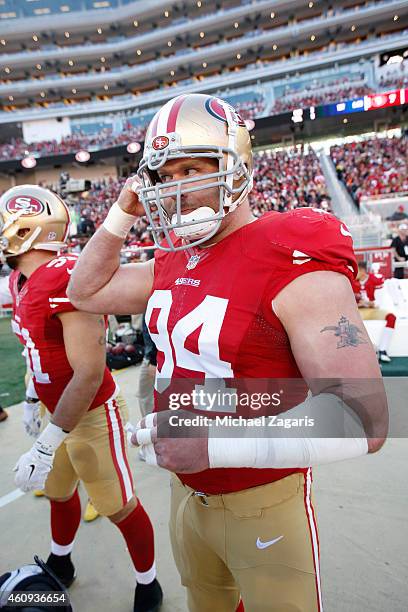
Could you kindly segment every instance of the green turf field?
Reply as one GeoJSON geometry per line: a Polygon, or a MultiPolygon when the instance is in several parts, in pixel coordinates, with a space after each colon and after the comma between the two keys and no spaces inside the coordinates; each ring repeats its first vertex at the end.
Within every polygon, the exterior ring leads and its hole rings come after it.
{"type": "Polygon", "coordinates": [[[25,391],[24,377],[26,369],[25,365],[25,361],[21,354],[23,347],[12,332],[9,318],[0,319],[0,404],[4,407],[20,402],[24,399],[25,391]]]}

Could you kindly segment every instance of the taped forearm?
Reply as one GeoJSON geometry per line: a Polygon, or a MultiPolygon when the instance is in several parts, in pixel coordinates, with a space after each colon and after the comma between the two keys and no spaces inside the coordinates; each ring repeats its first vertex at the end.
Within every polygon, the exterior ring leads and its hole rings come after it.
{"type": "Polygon", "coordinates": [[[210,467],[290,468],[295,467],[306,467],[339,461],[364,455],[368,453],[368,444],[363,427],[358,419],[338,396],[330,394],[323,394],[309,398],[297,406],[278,416],[285,419],[304,420],[312,421],[318,425],[307,436],[304,429],[302,437],[289,437],[286,430],[274,432],[275,437],[266,437],[272,434],[267,426],[258,432],[256,428],[245,427],[241,429],[242,436],[237,438],[229,426],[210,428],[208,450],[210,467]],[[327,437],[332,432],[337,437],[327,437]],[[325,431],[325,437],[318,436],[325,431]]]}

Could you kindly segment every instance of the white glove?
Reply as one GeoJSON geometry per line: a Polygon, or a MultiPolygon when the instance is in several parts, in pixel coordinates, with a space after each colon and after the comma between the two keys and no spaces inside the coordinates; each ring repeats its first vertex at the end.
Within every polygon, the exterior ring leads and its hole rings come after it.
{"type": "Polygon", "coordinates": [[[59,427],[51,423],[47,426],[29,451],[21,456],[13,469],[16,472],[15,481],[16,486],[25,492],[36,489],[43,489],[49,473],[51,471],[56,450],[68,434],[59,427]]]}
{"type": "Polygon", "coordinates": [[[23,422],[25,429],[26,433],[30,436],[36,438],[39,436],[41,427],[40,406],[40,401],[33,402],[29,402],[26,400],[23,404],[23,422]]]}

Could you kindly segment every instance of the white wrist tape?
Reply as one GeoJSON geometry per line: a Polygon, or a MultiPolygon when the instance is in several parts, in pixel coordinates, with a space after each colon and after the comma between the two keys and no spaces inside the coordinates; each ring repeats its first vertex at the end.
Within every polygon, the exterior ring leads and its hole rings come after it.
{"type": "MultiPolygon", "coordinates": [[[[301,418],[318,419],[332,414],[337,426],[339,418],[343,420],[344,437],[283,437],[278,434],[274,437],[256,437],[258,428],[243,427],[239,430],[243,437],[232,437],[234,430],[226,426],[210,429],[210,436],[208,442],[209,464],[211,468],[222,467],[281,468],[307,467],[335,462],[364,455],[368,453],[368,445],[364,430],[360,423],[345,410],[343,402],[336,396],[331,394],[323,394],[311,398],[279,416],[289,419],[297,419],[301,418]]],[[[259,435],[268,434],[267,428],[261,428],[259,435]]]]}
{"type": "Polygon", "coordinates": [[[64,440],[67,437],[68,433],[63,431],[62,428],[50,422],[45,428],[38,438],[35,444],[37,447],[39,446],[43,448],[45,452],[47,452],[51,454],[55,452],[56,450],[64,440]]]}
{"type": "Polygon", "coordinates": [[[112,234],[124,239],[125,239],[130,230],[135,223],[138,217],[124,212],[116,201],[110,209],[108,214],[103,223],[103,227],[112,234]]]}
{"type": "Polygon", "coordinates": [[[133,446],[140,446],[144,451],[146,463],[150,465],[157,465],[157,458],[154,446],[152,442],[151,433],[152,429],[154,426],[154,413],[148,413],[145,417],[145,428],[140,428],[140,422],[135,426],[128,422],[125,426],[125,429],[128,433],[128,442],[133,446]],[[135,433],[136,436],[137,444],[132,444],[132,437],[135,433]]]}

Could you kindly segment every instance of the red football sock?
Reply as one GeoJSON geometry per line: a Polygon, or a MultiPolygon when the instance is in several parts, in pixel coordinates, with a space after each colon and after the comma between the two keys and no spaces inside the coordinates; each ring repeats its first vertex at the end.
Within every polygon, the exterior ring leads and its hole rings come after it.
{"type": "Polygon", "coordinates": [[[51,532],[52,536],[51,551],[57,555],[64,555],[69,554],[72,550],[74,539],[80,523],[81,517],[81,506],[77,488],[72,497],[66,501],[58,501],[50,500],[51,510],[51,532]]]}
{"type": "Polygon", "coordinates": [[[137,581],[142,584],[148,584],[153,581],[156,575],[154,561],[154,534],[152,524],[139,499],[138,506],[124,519],[116,524],[123,535],[135,568],[137,581]]]}
{"type": "Polygon", "coordinates": [[[244,612],[244,606],[242,601],[241,599],[236,610],[236,612],[244,612]]]}

